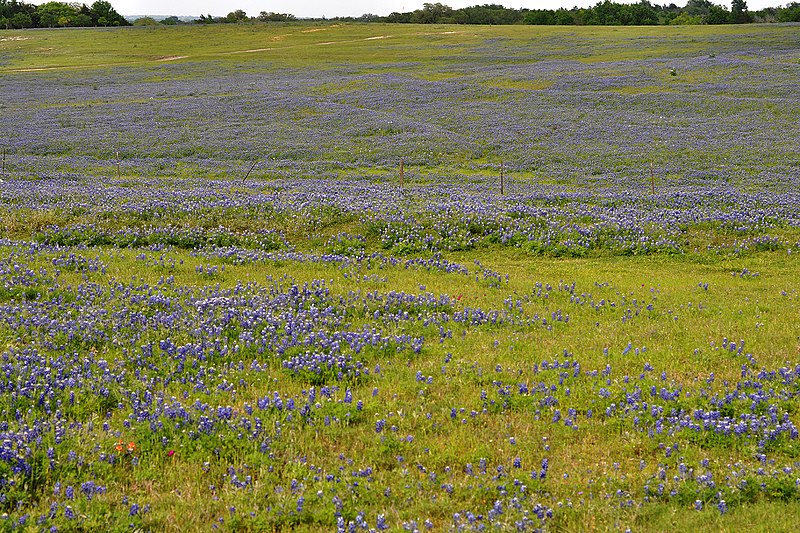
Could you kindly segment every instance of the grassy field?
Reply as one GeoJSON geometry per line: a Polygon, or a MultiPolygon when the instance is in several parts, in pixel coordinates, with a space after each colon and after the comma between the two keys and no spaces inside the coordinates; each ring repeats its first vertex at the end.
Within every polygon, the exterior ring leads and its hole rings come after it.
{"type": "Polygon", "coordinates": [[[793,531],[800,516],[800,281],[800,197],[799,112],[800,36],[795,25],[638,28],[569,28],[289,24],[0,32],[0,150],[4,151],[0,190],[0,529],[25,531],[366,530],[666,531],[793,531]]]}
{"type": "Polygon", "coordinates": [[[491,51],[502,52],[499,61],[530,60],[532,56],[580,60],[588,63],[660,58],[671,59],[723,52],[752,53],[769,50],[792,50],[797,43],[796,31],[792,25],[706,26],[643,27],[592,27],[438,26],[362,24],[328,24],[289,23],[265,25],[257,24],[233,27],[222,25],[67,30],[3,31],[4,71],[51,68],[60,69],[139,65],[166,60],[247,62],[266,63],[279,67],[324,67],[341,62],[349,66],[380,67],[392,62],[410,61],[419,65],[422,74],[433,75],[440,59],[464,60],[459,48],[482,47],[489,39],[493,45],[500,41],[501,45],[491,51]],[[448,48],[456,51],[442,54],[448,48]]]}

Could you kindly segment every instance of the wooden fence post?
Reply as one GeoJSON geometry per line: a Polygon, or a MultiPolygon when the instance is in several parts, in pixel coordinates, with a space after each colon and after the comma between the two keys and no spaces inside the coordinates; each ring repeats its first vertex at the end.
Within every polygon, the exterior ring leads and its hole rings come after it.
{"type": "Polygon", "coordinates": [[[254,169],[255,167],[258,163],[258,161],[255,161],[250,168],[244,177],[242,183],[244,183],[254,169]]]}
{"type": "Polygon", "coordinates": [[[654,169],[652,161],[650,163],[651,189],[651,194],[654,195],[655,193],[654,169]]]}

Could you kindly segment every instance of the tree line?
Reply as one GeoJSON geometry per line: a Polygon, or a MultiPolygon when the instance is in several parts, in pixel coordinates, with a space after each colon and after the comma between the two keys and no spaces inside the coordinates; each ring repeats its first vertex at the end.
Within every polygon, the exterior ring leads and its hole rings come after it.
{"type": "Polygon", "coordinates": [[[137,26],[168,25],[193,24],[213,24],[238,23],[250,21],[267,22],[290,22],[298,20],[295,15],[262,11],[257,17],[249,17],[245,11],[239,9],[224,16],[201,15],[193,20],[172,16],[157,20],[152,17],[139,17],[132,23],[137,26]]]}
{"type": "MultiPolygon", "coordinates": [[[[364,14],[358,17],[338,17],[329,20],[361,22],[436,24],[472,24],[495,25],[525,24],[542,25],[654,25],[677,24],[722,24],[760,22],[800,22],[800,2],[792,2],[783,7],[770,7],[755,11],[750,11],[745,0],[732,0],[730,6],[715,4],[710,0],[689,0],[683,8],[673,3],[663,5],[651,4],[649,0],[641,0],[637,3],[625,4],[603,0],[591,7],[550,10],[546,9],[508,8],[498,4],[487,4],[455,9],[441,3],[424,3],[421,9],[402,13],[394,12],[387,16],[364,14]]],[[[116,11],[108,1],[99,0],[90,5],[50,1],[38,6],[15,0],[0,0],[0,29],[96,26],[126,26],[131,24],[116,11]]],[[[236,10],[225,16],[202,15],[191,22],[200,24],[237,23],[252,21],[267,22],[290,22],[298,20],[294,15],[262,11],[258,16],[249,17],[243,10],[236,10]]],[[[177,17],[169,17],[159,22],[150,17],[142,17],[133,22],[137,25],[159,24],[181,24],[187,22],[177,17]]]]}
{"type": "Polygon", "coordinates": [[[654,5],[646,0],[642,0],[634,4],[619,4],[606,0],[588,8],[579,8],[551,10],[531,10],[523,17],[526,24],[553,25],[682,25],[705,24],[736,24],[756,22],[800,22],[800,3],[794,2],[784,7],[770,7],[755,11],[750,11],[745,0],[732,0],[730,9],[723,5],[714,4],[709,0],[689,0],[684,7],[677,7],[674,3],[667,5],[654,5]]]}
{"type": "Polygon", "coordinates": [[[76,3],[48,2],[38,6],[15,0],[0,0],[0,29],[44,28],[67,27],[124,26],[131,24],[115,10],[109,2],[101,0],[94,2],[91,6],[76,3]]]}
{"type": "Polygon", "coordinates": [[[497,24],[570,25],[657,25],[680,24],[720,24],[762,22],[800,22],[800,2],[791,2],[784,7],[768,8],[750,12],[745,0],[732,0],[730,8],[705,0],[689,0],[683,8],[672,3],[665,5],[652,4],[647,0],[641,0],[637,3],[629,4],[617,3],[610,0],[603,0],[589,8],[529,9],[507,8],[497,4],[488,4],[456,9],[440,3],[425,3],[422,9],[403,13],[392,13],[386,17],[365,14],[357,20],[372,22],[439,24],[449,23],[460,24],[497,24]]]}
{"type": "MultiPolygon", "coordinates": [[[[364,14],[358,17],[337,17],[330,19],[305,19],[314,20],[423,24],[467,24],[500,25],[524,24],[541,25],[632,25],[725,24],[759,22],[800,22],[800,2],[791,2],[784,7],[768,8],[750,12],[745,0],[732,0],[730,7],[715,4],[710,0],[689,0],[683,8],[673,3],[662,5],[652,4],[647,0],[631,4],[616,3],[610,0],[603,0],[591,7],[549,10],[545,9],[507,8],[498,4],[487,4],[455,9],[441,3],[424,3],[421,9],[402,13],[394,12],[387,16],[364,14]]],[[[242,10],[236,10],[223,17],[203,15],[191,22],[200,24],[237,23],[249,21],[274,22],[289,22],[297,20],[294,15],[262,11],[258,16],[250,17],[242,10]]],[[[170,16],[159,23],[164,24],[189,23],[170,16]]],[[[133,22],[137,24],[158,24],[150,17],[133,22]]]]}

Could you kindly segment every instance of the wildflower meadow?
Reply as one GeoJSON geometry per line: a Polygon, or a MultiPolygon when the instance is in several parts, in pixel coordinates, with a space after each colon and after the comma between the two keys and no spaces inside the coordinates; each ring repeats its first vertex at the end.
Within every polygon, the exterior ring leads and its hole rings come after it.
{"type": "Polygon", "coordinates": [[[800,105],[800,32],[795,24],[651,28],[322,24],[271,24],[0,31],[0,531],[693,531],[792,531],[800,518],[800,105]]]}

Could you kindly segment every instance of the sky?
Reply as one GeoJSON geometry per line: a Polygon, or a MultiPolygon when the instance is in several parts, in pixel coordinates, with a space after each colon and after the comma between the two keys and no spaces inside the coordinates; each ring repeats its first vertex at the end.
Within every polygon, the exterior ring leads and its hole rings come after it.
{"type": "MultiPolygon", "coordinates": [[[[223,16],[237,9],[242,9],[250,16],[256,16],[262,11],[292,14],[299,18],[315,17],[358,16],[367,13],[379,15],[387,15],[392,12],[406,12],[421,8],[425,0],[333,0],[157,0],[109,0],[118,13],[124,16],[141,15],[161,15],[198,16],[202,14],[210,14],[214,16],[223,16]]],[[[511,8],[554,9],[561,7],[587,7],[596,4],[598,0],[471,0],[464,1],[427,0],[432,3],[438,1],[453,8],[457,8],[494,3],[511,8]]],[[[783,5],[792,0],[747,0],[747,6],[752,10],[783,5]]],[[[654,4],[665,4],[674,3],[679,6],[685,5],[687,0],[649,0],[654,4]]],[[[729,7],[731,0],[711,0],[715,3],[723,4],[729,7]]],[[[624,1],[628,3],[639,0],[614,0],[620,3],[624,1]]]]}

